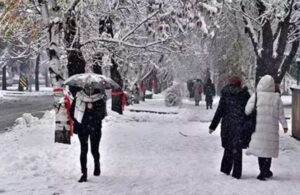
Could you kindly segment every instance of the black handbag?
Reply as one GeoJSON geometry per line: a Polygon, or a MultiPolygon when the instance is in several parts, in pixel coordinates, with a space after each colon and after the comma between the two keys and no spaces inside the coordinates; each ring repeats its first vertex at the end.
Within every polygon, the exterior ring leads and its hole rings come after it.
{"type": "Polygon", "coordinates": [[[255,93],[255,102],[253,110],[250,115],[246,116],[246,119],[244,124],[243,133],[243,144],[244,148],[250,147],[249,146],[249,142],[250,144],[252,134],[255,132],[256,125],[257,109],[257,93],[255,93]]]}

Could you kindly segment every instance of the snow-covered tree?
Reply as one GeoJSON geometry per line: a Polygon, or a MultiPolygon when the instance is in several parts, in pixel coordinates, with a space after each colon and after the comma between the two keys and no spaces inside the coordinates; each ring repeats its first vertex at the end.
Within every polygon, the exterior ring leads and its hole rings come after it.
{"type": "Polygon", "coordinates": [[[200,32],[206,36],[214,36],[214,30],[218,25],[215,19],[224,5],[219,1],[173,0],[169,1],[153,0],[144,1],[136,0],[131,1],[123,0],[103,0],[99,1],[93,0],[86,1],[78,0],[71,1],[41,0],[36,0],[32,1],[24,0],[13,1],[9,0],[5,16],[6,23],[5,28],[7,34],[10,24],[14,25],[16,29],[36,29],[32,34],[44,41],[47,31],[53,35],[47,35],[50,43],[48,47],[52,63],[58,57],[62,66],[59,68],[51,67],[52,74],[54,71],[63,78],[67,73],[57,73],[60,68],[66,71],[65,64],[67,62],[68,75],[72,75],[87,70],[94,64],[98,62],[104,63],[99,56],[108,55],[119,65],[119,69],[123,78],[131,77],[137,74],[126,75],[128,68],[133,67],[133,69],[141,71],[140,77],[143,77],[142,73],[150,60],[157,65],[158,65],[161,54],[166,54],[165,57],[169,57],[171,53],[184,51],[187,45],[183,44],[184,40],[189,32],[193,30],[200,32]],[[28,24],[21,27],[15,26],[15,19],[20,20],[26,18],[28,24]],[[109,19],[111,25],[107,28],[102,22],[109,19]],[[114,33],[106,32],[104,33],[99,31],[105,31],[109,28],[114,33]],[[57,57],[53,58],[56,49],[57,57]],[[46,31],[45,25],[49,26],[46,31]],[[43,19],[44,24],[40,23],[43,19]]]}
{"type": "Polygon", "coordinates": [[[256,0],[252,1],[242,0],[233,0],[232,3],[228,4],[229,9],[240,14],[245,24],[245,31],[251,40],[254,50],[256,58],[256,82],[263,76],[267,74],[272,75],[274,78],[276,83],[280,83],[293,60],[297,52],[299,45],[300,9],[300,2],[296,0],[256,0]]]}

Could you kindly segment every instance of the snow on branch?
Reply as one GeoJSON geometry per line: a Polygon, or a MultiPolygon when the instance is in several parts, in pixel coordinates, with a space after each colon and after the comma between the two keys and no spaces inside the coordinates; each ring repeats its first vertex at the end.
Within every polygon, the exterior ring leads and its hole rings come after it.
{"type": "Polygon", "coordinates": [[[204,34],[208,34],[208,30],[207,25],[203,16],[200,16],[200,20],[202,24],[201,27],[201,29],[204,34]]]}
{"type": "Polygon", "coordinates": [[[218,9],[217,8],[206,3],[204,3],[200,2],[199,4],[208,11],[213,13],[217,13],[218,11],[218,9]]]}
{"type": "Polygon", "coordinates": [[[88,40],[82,44],[81,45],[80,47],[96,42],[102,42],[113,43],[126,46],[128,47],[137,48],[141,48],[139,49],[150,47],[158,44],[163,43],[168,40],[169,39],[167,39],[156,41],[149,43],[148,43],[144,45],[138,45],[124,41],[111,38],[97,38],[99,39],[94,39],[88,40]]]}
{"type": "Polygon", "coordinates": [[[158,14],[160,10],[158,10],[152,14],[141,22],[134,28],[131,30],[125,35],[121,38],[122,42],[123,40],[127,40],[125,39],[130,36],[132,34],[142,25],[150,19],[156,15],[157,15],[157,12],[158,14]]]}
{"type": "Polygon", "coordinates": [[[290,51],[288,57],[287,55],[283,62],[279,72],[278,79],[280,81],[282,80],[285,75],[285,74],[290,67],[290,65],[292,62],[292,61],[296,55],[297,52],[300,44],[300,40],[299,39],[297,40],[292,43],[292,47],[290,51]]]}
{"type": "Polygon", "coordinates": [[[50,18],[48,9],[47,4],[45,0],[41,1],[40,3],[42,15],[42,18],[45,25],[49,25],[50,21],[50,18]]]}

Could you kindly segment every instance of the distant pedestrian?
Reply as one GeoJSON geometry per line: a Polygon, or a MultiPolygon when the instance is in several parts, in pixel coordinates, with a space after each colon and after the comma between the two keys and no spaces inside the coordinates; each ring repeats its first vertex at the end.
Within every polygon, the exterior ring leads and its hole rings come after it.
{"type": "MultiPolygon", "coordinates": [[[[279,121],[284,129],[284,133],[287,133],[288,129],[287,123],[284,114],[283,104],[281,99],[279,93],[275,93],[275,86],[274,79],[269,75],[265,75],[267,76],[262,77],[257,86],[257,115],[255,132],[252,134],[250,143],[246,154],[250,154],[258,157],[258,161],[260,173],[256,178],[260,180],[264,180],[273,176],[271,169],[270,171],[272,158],[278,157],[279,151],[279,121]]],[[[246,114],[250,114],[253,111],[255,103],[255,95],[252,95],[247,104],[245,110],[246,114]]]]}
{"type": "Polygon", "coordinates": [[[139,104],[140,96],[140,90],[137,83],[135,83],[133,87],[132,91],[134,98],[134,102],[135,104],[139,104]]]}
{"type": "Polygon", "coordinates": [[[189,98],[193,98],[194,96],[194,80],[191,79],[187,81],[187,88],[189,92],[189,98]]]}
{"type": "Polygon", "coordinates": [[[78,135],[81,147],[80,162],[82,175],[78,182],[87,182],[87,162],[88,144],[88,140],[90,137],[91,146],[91,150],[94,160],[94,175],[98,177],[101,173],[100,164],[100,159],[99,146],[101,138],[102,132],[102,121],[106,115],[106,96],[104,91],[96,90],[90,87],[85,87],[84,90],[77,92],[76,96],[73,102],[71,108],[71,114],[74,121],[74,133],[77,133],[78,135]]]}
{"type": "Polygon", "coordinates": [[[212,109],[213,100],[213,96],[214,97],[216,92],[215,91],[215,85],[213,84],[211,79],[209,78],[208,77],[207,81],[204,86],[204,91],[206,104],[206,108],[208,109],[212,109]]]}
{"type": "Polygon", "coordinates": [[[194,83],[194,88],[193,86],[194,91],[194,95],[195,105],[198,106],[199,106],[199,103],[202,99],[202,91],[203,93],[202,81],[200,79],[196,79],[196,81],[194,83]]]}
{"type": "Polygon", "coordinates": [[[232,170],[232,177],[239,179],[242,174],[242,149],[246,148],[247,144],[243,140],[243,131],[244,123],[246,119],[246,115],[244,112],[246,104],[250,96],[246,88],[241,88],[241,82],[240,78],[236,76],[232,76],[229,80],[229,84],[224,87],[221,92],[221,98],[217,109],[213,119],[209,128],[209,133],[213,132],[221,121],[221,137],[222,147],[224,148],[224,152],[221,164],[221,172],[229,175],[232,170]]]}
{"type": "Polygon", "coordinates": [[[146,89],[144,82],[143,80],[140,85],[140,97],[142,101],[145,101],[145,97],[146,93],[145,95],[146,89]]]}

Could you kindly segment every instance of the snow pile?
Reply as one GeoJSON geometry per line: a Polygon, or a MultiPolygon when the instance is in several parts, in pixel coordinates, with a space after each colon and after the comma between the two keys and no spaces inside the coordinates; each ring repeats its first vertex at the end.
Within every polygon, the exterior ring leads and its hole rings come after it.
{"type": "Polygon", "coordinates": [[[21,118],[16,119],[15,123],[14,127],[15,125],[15,128],[20,128],[25,126],[29,127],[37,123],[39,120],[38,118],[33,116],[29,113],[24,113],[21,118]]]}
{"type": "Polygon", "coordinates": [[[42,118],[40,119],[43,120],[45,122],[52,123],[50,122],[54,121],[55,117],[55,110],[50,110],[52,111],[46,111],[42,118]]]}

